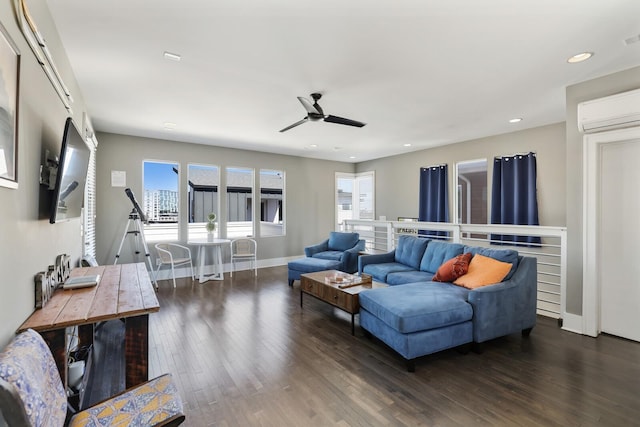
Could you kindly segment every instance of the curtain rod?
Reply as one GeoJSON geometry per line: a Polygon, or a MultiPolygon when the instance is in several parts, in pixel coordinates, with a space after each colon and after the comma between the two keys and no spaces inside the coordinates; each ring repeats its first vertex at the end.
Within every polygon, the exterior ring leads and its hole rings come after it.
{"type": "Polygon", "coordinates": [[[445,167],[449,166],[445,163],[441,163],[443,164],[434,165],[423,167],[421,167],[421,169],[425,169],[438,168],[445,167]]]}
{"type": "Polygon", "coordinates": [[[525,153],[518,153],[510,155],[499,156],[495,156],[493,160],[500,159],[514,157],[521,156],[525,157],[531,155],[536,156],[536,152],[532,151],[531,152],[525,153]]]}

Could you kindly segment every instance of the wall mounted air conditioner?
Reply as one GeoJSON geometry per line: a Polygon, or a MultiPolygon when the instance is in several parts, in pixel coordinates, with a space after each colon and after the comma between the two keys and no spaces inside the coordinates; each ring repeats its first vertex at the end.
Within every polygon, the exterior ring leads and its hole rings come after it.
{"type": "Polygon", "coordinates": [[[577,112],[578,122],[578,127],[581,132],[590,133],[598,132],[634,126],[640,126],[640,89],[635,90],[584,102],[578,104],[577,112]]]}

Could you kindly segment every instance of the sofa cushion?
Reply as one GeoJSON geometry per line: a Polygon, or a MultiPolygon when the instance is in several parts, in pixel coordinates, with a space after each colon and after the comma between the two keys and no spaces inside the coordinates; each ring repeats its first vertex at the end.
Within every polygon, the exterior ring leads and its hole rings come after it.
{"type": "Polygon", "coordinates": [[[504,279],[505,280],[509,280],[517,269],[518,263],[518,253],[516,250],[508,249],[501,249],[482,247],[466,246],[463,252],[468,252],[474,255],[479,254],[499,261],[506,262],[512,264],[512,268],[504,279]]]}
{"type": "Polygon", "coordinates": [[[461,276],[465,275],[468,271],[470,261],[472,257],[472,253],[463,253],[447,261],[441,265],[432,280],[440,282],[452,282],[461,276]]]}
{"type": "Polygon", "coordinates": [[[319,258],[305,257],[306,258],[301,258],[288,262],[288,269],[303,273],[315,272],[319,271],[328,270],[339,269],[341,265],[340,261],[331,260],[327,260],[319,258]]]}
{"type": "Polygon", "coordinates": [[[480,287],[498,283],[504,279],[512,267],[511,263],[502,262],[476,253],[471,260],[467,274],[456,279],[453,283],[469,289],[474,289],[480,287]]]}
{"type": "Polygon", "coordinates": [[[432,280],[433,273],[414,270],[406,271],[389,273],[386,278],[386,283],[390,285],[398,285],[410,283],[421,282],[427,282],[432,280]]]}
{"type": "Polygon", "coordinates": [[[448,260],[463,253],[464,245],[456,243],[451,243],[440,241],[432,241],[428,245],[420,263],[419,269],[423,271],[433,272],[437,272],[438,268],[448,260]]]}
{"type": "Polygon", "coordinates": [[[367,264],[363,269],[363,273],[370,274],[377,281],[387,283],[387,278],[390,273],[405,271],[412,271],[412,268],[404,264],[393,262],[391,263],[367,264]]]}
{"type": "Polygon", "coordinates": [[[430,241],[429,239],[414,237],[416,236],[400,235],[395,251],[395,261],[406,265],[416,270],[420,270],[420,261],[430,241]]]}
{"type": "Polygon", "coordinates": [[[466,298],[469,291],[463,288],[444,283],[430,282],[428,283],[413,283],[397,286],[362,291],[359,295],[359,301],[361,306],[390,327],[402,333],[408,333],[439,328],[472,320],[473,312],[471,305],[466,302],[466,298]]]}
{"type": "Polygon", "coordinates": [[[330,232],[328,243],[328,249],[335,251],[345,251],[354,247],[358,243],[360,234],[356,233],[330,232]]]}
{"type": "Polygon", "coordinates": [[[342,251],[333,251],[329,250],[331,251],[325,251],[317,253],[312,256],[314,258],[330,260],[341,261],[344,254],[344,252],[342,251]]]}

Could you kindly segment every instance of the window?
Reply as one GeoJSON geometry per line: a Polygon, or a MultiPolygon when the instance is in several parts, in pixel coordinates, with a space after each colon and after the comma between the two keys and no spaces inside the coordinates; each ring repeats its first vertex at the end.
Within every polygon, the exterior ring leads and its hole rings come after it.
{"type": "MultiPolygon", "coordinates": [[[[187,189],[188,199],[188,240],[193,239],[204,238],[208,235],[206,227],[207,217],[210,213],[215,213],[217,217],[216,223],[220,222],[219,199],[219,191],[220,181],[219,166],[188,164],[188,185],[187,189]]],[[[215,238],[219,236],[219,227],[216,226],[214,233],[215,238]]]]}
{"type": "Polygon", "coordinates": [[[97,141],[91,132],[91,137],[87,138],[88,145],[90,148],[90,153],[89,164],[85,189],[85,195],[83,225],[83,242],[84,244],[83,255],[91,257],[95,259],[96,255],[95,232],[96,206],[96,159],[97,141]]]}
{"type": "Polygon", "coordinates": [[[488,224],[487,195],[487,159],[480,159],[478,160],[466,161],[457,163],[456,168],[456,187],[457,189],[455,202],[456,222],[460,224],[488,224]]]}
{"type": "Polygon", "coordinates": [[[284,223],[284,172],[275,170],[260,170],[260,234],[262,237],[275,236],[281,236],[285,234],[284,223]]]}
{"type": "Polygon", "coordinates": [[[143,161],[143,184],[144,194],[142,207],[149,223],[144,225],[144,231],[147,242],[179,240],[179,193],[178,189],[179,179],[179,165],[175,163],[152,161],[143,161]]]}
{"type": "Polygon", "coordinates": [[[254,175],[253,169],[228,167],[226,171],[227,214],[226,223],[228,238],[251,236],[253,235],[253,197],[254,175]]]}
{"type": "Polygon", "coordinates": [[[344,220],[351,219],[362,219],[373,220],[375,217],[375,173],[373,171],[356,174],[336,173],[336,222],[338,227],[344,220]]]}

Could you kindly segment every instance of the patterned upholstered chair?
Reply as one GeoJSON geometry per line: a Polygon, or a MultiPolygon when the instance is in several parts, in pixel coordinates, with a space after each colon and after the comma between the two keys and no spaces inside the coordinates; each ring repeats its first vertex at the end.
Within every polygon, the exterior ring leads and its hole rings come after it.
{"type": "MultiPolygon", "coordinates": [[[[67,400],[66,393],[53,357],[47,345],[39,334],[32,330],[27,330],[16,337],[0,355],[0,409],[5,420],[9,426],[60,427],[65,425],[67,414],[67,400]]],[[[165,374],[73,415],[68,425],[73,427],[84,426],[176,426],[184,422],[182,403],[170,374],[165,374]]]]}

